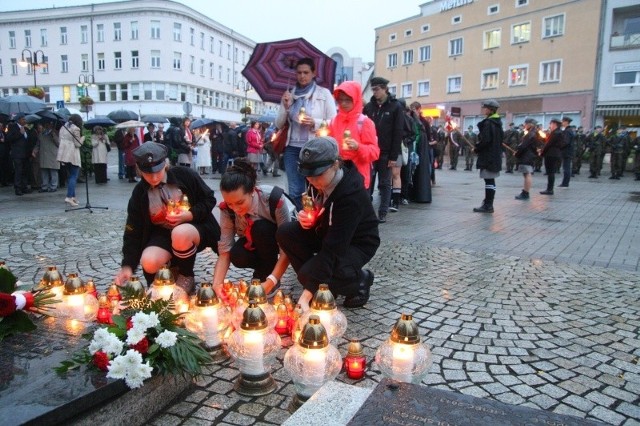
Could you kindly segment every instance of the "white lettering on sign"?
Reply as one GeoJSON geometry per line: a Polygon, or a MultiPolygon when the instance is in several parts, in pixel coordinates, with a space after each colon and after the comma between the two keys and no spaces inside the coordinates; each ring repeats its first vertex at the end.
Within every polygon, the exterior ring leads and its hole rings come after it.
{"type": "Polygon", "coordinates": [[[440,11],[442,12],[446,11],[469,4],[473,3],[473,0],[445,0],[447,1],[442,1],[440,7],[440,11]]]}
{"type": "Polygon", "coordinates": [[[632,71],[636,71],[640,70],[640,62],[631,62],[627,63],[623,63],[615,64],[614,67],[614,71],[617,72],[632,71]]]}

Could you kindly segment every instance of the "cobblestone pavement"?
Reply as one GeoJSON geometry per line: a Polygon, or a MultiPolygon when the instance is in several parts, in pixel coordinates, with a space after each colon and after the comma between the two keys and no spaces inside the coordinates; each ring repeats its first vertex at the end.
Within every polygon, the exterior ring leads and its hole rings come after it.
{"type": "MultiPolygon", "coordinates": [[[[412,313],[434,355],[434,364],[423,385],[620,425],[640,425],[640,305],[639,301],[640,217],[640,185],[627,177],[621,181],[573,179],[569,190],[556,189],[556,195],[544,198],[534,190],[544,189],[544,176],[535,175],[531,202],[518,202],[512,198],[521,190],[522,176],[506,175],[499,178],[495,215],[480,215],[470,212],[482,199],[483,185],[476,173],[447,171],[439,173],[431,204],[412,204],[389,216],[387,224],[381,225],[382,246],[369,266],[376,276],[370,302],[362,309],[344,311],[350,324],[339,348],[344,355],[348,337],[361,338],[369,361],[402,312],[412,313]]],[[[107,211],[62,212],[64,193],[26,195],[18,199],[6,188],[0,189],[0,258],[6,260],[23,281],[39,279],[46,265],[55,264],[66,273],[78,271],[83,278],[94,277],[100,290],[106,287],[119,265],[124,211],[131,186],[112,177],[107,186],[90,185],[92,203],[111,206],[107,211]]],[[[295,388],[282,367],[285,348],[279,352],[273,374],[279,387],[273,394],[256,398],[243,397],[232,390],[238,373],[229,361],[211,367],[192,387],[153,419],[152,425],[228,424],[243,425],[280,424],[290,416],[287,409],[295,388]]],[[[208,250],[198,257],[196,276],[201,281],[210,277],[216,256],[208,250]]],[[[361,387],[373,388],[382,376],[374,365],[363,380],[355,382],[340,373],[338,380],[361,387]]],[[[300,290],[290,270],[283,280],[284,288],[297,295],[300,290]]],[[[248,275],[234,268],[229,275],[235,280],[248,275]]],[[[77,187],[81,206],[85,201],[81,186],[77,187]]],[[[210,181],[212,188],[217,188],[217,180],[210,181]]],[[[269,177],[266,182],[283,182],[269,177]]]]}

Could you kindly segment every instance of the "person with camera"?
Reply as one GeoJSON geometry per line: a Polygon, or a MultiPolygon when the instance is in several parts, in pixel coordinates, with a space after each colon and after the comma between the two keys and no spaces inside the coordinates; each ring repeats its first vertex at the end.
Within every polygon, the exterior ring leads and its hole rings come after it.
{"type": "Polygon", "coordinates": [[[128,204],[126,224],[123,239],[123,258],[120,269],[115,278],[117,284],[124,284],[132,275],[140,264],[148,284],[153,282],[155,273],[163,266],[170,263],[177,275],[176,284],[183,288],[189,295],[195,291],[194,265],[197,253],[210,246],[217,253],[217,243],[220,237],[220,227],[212,213],[216,203],[213,190],[209,188],[196,171],[188,167],[179,166],[171,167],[167,159],[168,151],[166,146],[153,142],[146,142],[133,152],[138,171],[142,179],[134,188],[128,204]],[[185,196],[188,204],[183,202],[185,196]]]}

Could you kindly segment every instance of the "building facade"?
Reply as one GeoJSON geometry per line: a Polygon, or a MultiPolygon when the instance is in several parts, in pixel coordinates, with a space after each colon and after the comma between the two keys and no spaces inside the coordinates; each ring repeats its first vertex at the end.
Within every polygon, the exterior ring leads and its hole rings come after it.
{"type": "Polygon", "coordinates": [[[594,119],[595,85],[598,66],[595,59],[598,48],[603,2],[599,0],[433,0],[420,5],[420,14],[376,29],[375,74],[391,80],[390,89],[409,102],[417,101],[427,108],[443,111],[442,118],[447,111],[459,112],[461,126],[475,125],[480,119],[481,100],[493,98],[501,103],[500,112],[508,122],[522,123],[527,116],[535,118],[546,125],[551,118],[563,115],[572,117],[576,125],[592,126],[594,119]]]}
{"type": "Polygon", "coordinates": [[[179,116],[188,111],[190,115],[232,121],[241,119],[240,109],[248,104],[254,114],[266,113],[276,106],[263,103],[240,74],[252,52],[256,43],[225,26],[182,4],[166,0],[138,0],[24,11],[4,12],[0,18],[0,96],[26,93],[35,84],[44,89],[46,102],[55,108],[62,101],[66,106],[80,108],[79,98],[88,94],[95,102],[88,116],[103,115],[117,109],[129,109],[142,115],[151,114],[179,116]]]}

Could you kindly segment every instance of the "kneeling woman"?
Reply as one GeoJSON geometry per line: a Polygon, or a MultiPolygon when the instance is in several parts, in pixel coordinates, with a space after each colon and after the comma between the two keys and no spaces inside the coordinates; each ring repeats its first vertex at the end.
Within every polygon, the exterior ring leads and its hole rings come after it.
{"type": "Polygon", "coordinates": [[[362,268],[375,254],[379,245],[378,220],[373,208],[368,191],[364,187],[363,178],[351,161],[343,162],[339,159],[337,141],[330,137],[321,137],[307,141],[300,151],[298,169],[310,184],[304,197],[313,202],[313,210],[306,208],[298,214],[298,221],[283,225],[277,231],[277,240],[281,248],[287,255],[304,290],[298,302],[304,310],[308,309],[310,301],[321,283],[326,283],[334,294],[345,295],[344,306],[348,308],[362,307],[369,300],[369,291],[374,279],[373,272],[362,268]]]}
{"type": "Polygon", "coordinates": [[[220,205],[221,238],[218,244],[219,257],[214,270],[213,282],[216,293],[222,297],[222,285],[231,263],[238,268],[254,268],[253,277],[259,279],[267,294],[273,293],[289,264],[288,258],[279,248],[275,237],[277,228],[291,221],[291,213],[282,192],[269,186],[256,186],[257,174],[252,164],[245,159],[238,159],[221,177],[220,189],[224,201],[220,205]],[[235,240],[237,234],[239,239],[235,240]]]}
{"type": "Polygon", "coordinates": [[[120,285],[127,280],[141,263],[147,283],[151,285],[155,274],[163,265],[171,263],[172,269],[177,269],[176,283],[190,294],[194,292],[194,264],[197,253],[209,246],[217,252],[217,243],[220,237],[220,227],[211,212],[216,204],[213,190],[209,188],[196,172],[190,168],[178,166],[170,168],[167,158],[168,150],[166,146],[153,142],[147,142],[132,152],[142,179],[135,187],[128,204],[128,212],[123,241],[123,258],[120,270],[115,279],[120,285]],[[181,202],[185,195],[188,199],[189,206],[181,202]]]}

